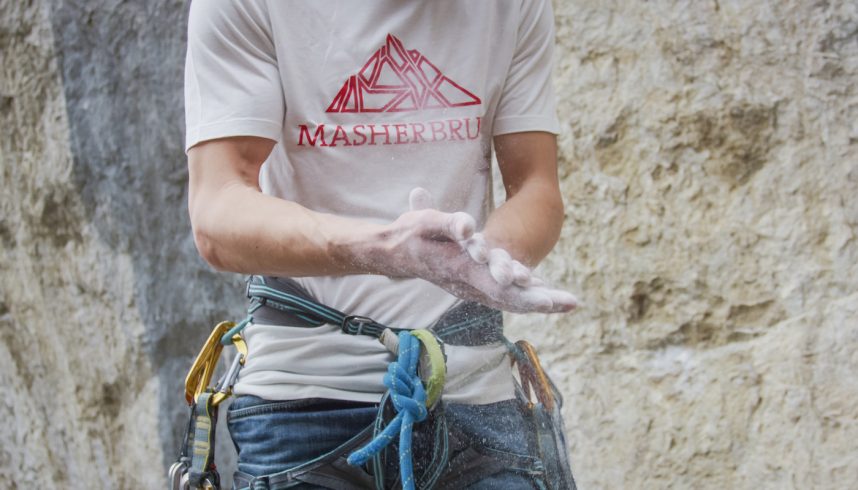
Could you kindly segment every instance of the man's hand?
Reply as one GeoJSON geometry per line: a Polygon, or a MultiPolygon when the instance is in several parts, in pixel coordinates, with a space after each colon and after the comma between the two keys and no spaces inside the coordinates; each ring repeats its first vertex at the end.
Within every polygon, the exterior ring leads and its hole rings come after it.
{"type": "Polygon", "coordinates": [[[568,292],[547,287],[538,279],[532,276],[530,270],[512,258],[502,249],[490,249],[482,237],[474,233],[475,225],[474,219],[465,213],[446,213],[432,209],[431,197],[426,190],[417,188],[410,195],[411,209],[385,228],[380,237],[380,245],[355,255],[369,261],[364,267],[381,271],[390,276],[418,277],[433,283],[460,298],[482,303],[502,310],[521,313],[530,312],[554,313],[570,311],[578,305],[577,299],[568,292]]]}

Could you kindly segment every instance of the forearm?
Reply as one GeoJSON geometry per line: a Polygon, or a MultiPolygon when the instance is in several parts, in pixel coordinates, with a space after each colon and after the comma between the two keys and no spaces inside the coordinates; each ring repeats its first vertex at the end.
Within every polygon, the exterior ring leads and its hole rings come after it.
{"type": "Polygon", "coordinates": [[[556,140],[555,135],[545,132],[525,132],[497,136],[494,141],[500,172],[502,176],[507,199],[505,203],[493,212],[488,219],[484,233],[489,246],[504,249],[514,258],[531,267],[539,263],[551,250],[557,241],[564,218],[564,211],[557,173],[556,140]]]}
{"type": "Polygon", "coordinates": [[[249,187],[234,185],[220,190],[217,196],[201,196],[201,202],[207,203],[191,212],[196,244],[204,258],[216,269],[246,274],[259,274],[281,276],[310,276],[356,274],[377,272],[357,252],[376,242],[381,226],[370,223],[314,212],[292,202],[265,195],[249,187]]]}
{"type": "Polygon", "coordinates": [[[491,213],[484,230],[484,234],[490,246],[502,248],[508,251],[512,257],[531,267],[537,265],[552,249],[558,240],[564,217],[563,203],[555,183],[534,181],[527,182],[501,206],[491,213]]]}

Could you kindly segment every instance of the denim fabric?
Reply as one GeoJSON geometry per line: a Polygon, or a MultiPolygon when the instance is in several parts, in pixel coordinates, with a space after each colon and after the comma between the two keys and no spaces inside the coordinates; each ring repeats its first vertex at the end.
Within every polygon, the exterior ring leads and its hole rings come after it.
{"type": "MultiPolygon", "coordinates": [[[[251,396],[241,396],[231,404],[228,415],[229,429],[239,455],[238,471],[256,476],[276,473],[313,459],[337,447],[371,424],[376,418],[377,404],[319,399],[284,401],[270,401],[251,396]]],[[[447,405],[445,409],[448,431],[455,434],[469,444],[479,446],[483,454],[516,455],[518,460],[526,462],[521,468],[510,467],[472,484],[466,488],[478,490],[487,489],[528,489],[541,488],[537,481],[541,464],[535,457],[536,451],[529,442],[528,434],[532,433],[532,428],[514,399],[487,405],[447,405]]],[[[414,440],[416,454],[432,451],[420,442],[432,438],[416,436],[414,440]]],[[[398,477],[394,466],[387,471],[388,481],[398,477]]],[[[294,488],[320,488],[305,485],[294,488]]]]}

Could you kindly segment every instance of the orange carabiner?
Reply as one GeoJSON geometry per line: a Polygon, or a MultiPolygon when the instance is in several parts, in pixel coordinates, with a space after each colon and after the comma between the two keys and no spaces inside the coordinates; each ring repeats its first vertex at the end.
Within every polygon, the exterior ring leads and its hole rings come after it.
{"type": "Polygon", "coordinates": [[[517,361],[519,373],[523,390],[530,398],[531,388],[537,399],[549,412],[553,410],[555,405],[555,398],[551,383],[540,362],[535,349],[531,344],[523,340],[515,342],[516,347],[520,350],[525,359],[517,361]]]}

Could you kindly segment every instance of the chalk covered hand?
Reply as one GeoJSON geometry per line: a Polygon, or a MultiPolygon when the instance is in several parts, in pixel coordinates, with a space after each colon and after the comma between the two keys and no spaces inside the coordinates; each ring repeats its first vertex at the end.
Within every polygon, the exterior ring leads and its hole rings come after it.
{"type": "Polygon", "coordinates": [[[570,311],[578,305],[577,299],[568,292],[548,287],[525,266],[514,259],[504,250],[490,247],[480,233],[475,233],[475,220],[465,212],[446,213],[433,209],[432,197],[425,189],[417,188],[410,193],[410,210],[386,227],[381,234],[381,246],[374,247],[364,256],[379,264],[379,269],[387,275],[405,277],[418,277],[433,283],[462,299],[478,302],[501,310],[522,313],[531,312],[554,313],[570,311]]]}

